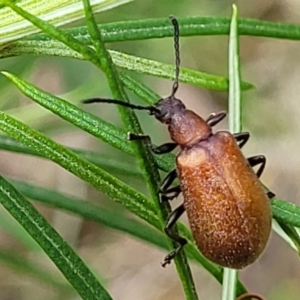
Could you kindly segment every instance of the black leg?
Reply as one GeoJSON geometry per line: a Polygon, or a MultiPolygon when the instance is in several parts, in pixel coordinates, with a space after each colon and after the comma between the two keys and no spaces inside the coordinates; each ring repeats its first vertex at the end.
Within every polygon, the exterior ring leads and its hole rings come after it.
{"type": "Polygon", "coordinates": [[[220,112],[218,113],[213,113],[206,119],[206,123],[211,127],[212,127],[221,121],[226,117],[226,112],[220,112]]]}
{"type": "Polygon", "coordinates": [[[172,151],[176,148],[177,144],[175,143],[166,143],[159,146],[156,146],[151,143],[151,139],[150,136],[146,135],[130,133],[128,133],[128,140],[132,141],[135,140],[145,140],[146,142],[150,147],[152,151],[156,154],[162,154],[167,153],[172,151]]]}
{"type": "Polygon", "coordinates": [[[247,132],[243,132],[234,134],[233,135],[237,142],[241,142],[239,144],[239,146],[241,149],[246,143],[249,139],[250,138],[250,134],[247,132]]]}
{"type": "Polygon", "coordinates": [[[178,170],[174,169],[165,177],[161,184],[159,192],[160,194],[160,201],[163,202],[172,200],[177,197],[181,190],[180,186],[172,187],[174,188],[169,188],[177,177],[178,176],[177,171],[178,170]]]}
{"type": "Polygon", "coordinates": [[[177,170],[175,169],[173,170],[169,173],[168,174],[163,180],[160,187],[160,192],[162,192],[162,193],[166,191],[171,185],[175,179],[176,179],[178,175],[177,174],[177,170]]]}
{"type": "Polygon", "coordinates": [[[180,237],[177,233],[174,233],[173,228],[172,228],[183,213],[185,209],[183,204],[182,204],[174,210],[169,216],[165,226],[165,232],[169,238],[175,241],[180,245],[177,247],[166,256],[162,265],[164,267],[168,264],[172,263],[171,262],[177,254],[187,242],[185,238],[180,237]]]}
{"type": "Polygon", "coordinates": [[[176,186],[164,191],[165,192],[161,192],[161,196],[160,198],[161,202],[170,201],[177,197],[181,192],[181,188],[179,184],[178,186],[176,186]]]}
{"type": "Polygon", "coordinates": [[[275,197],[277,196],[273,193],[274,192],[269,191],[267,192],[267,196],[270,200],[271,199],[275,197]]]}
{"type": "Polygon", "coordinates": [[[259,179],[264,169],[266,164],[266,160],[265,156],[261,155],[257,155],[259,156],[255,156],[248,158],[248,161],[251,167],[253,167],[259,164],[261,164],[261,165],[256,173],[256,174],[259,179]]]}
{"type": "MultiPolygon", "coordinates": [[[[258,178],[260,177],[264,169],[266,164],[266,160],[265,156],[261,155],[257,155],[259,156],[256,156],[248,158],[248,161],[251,167],[253,167],[259,164],[261,164],[261,165],[258,170],[256,174],[258,178]]],[[[276,196],[273,192],[269,191],[266,194],[269,199],[271,199],[275,197],[276,196]]]]}

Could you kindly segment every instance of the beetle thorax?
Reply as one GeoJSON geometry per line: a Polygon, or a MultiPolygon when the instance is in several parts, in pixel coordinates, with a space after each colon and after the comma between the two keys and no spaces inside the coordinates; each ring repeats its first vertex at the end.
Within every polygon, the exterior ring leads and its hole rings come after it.
{"type": "Polygon", "coordinates": [[[199,116],[193,112],[189,110],[184,110],[184,112],[180,113],[174,115],[170,123],[169,124],[168,129],[170,133],[171,139],[178,144],[183,147],[187,146],[191,146],[201,140],[207,139],[211,134],[211,129],[209,125],[199,116]]]}

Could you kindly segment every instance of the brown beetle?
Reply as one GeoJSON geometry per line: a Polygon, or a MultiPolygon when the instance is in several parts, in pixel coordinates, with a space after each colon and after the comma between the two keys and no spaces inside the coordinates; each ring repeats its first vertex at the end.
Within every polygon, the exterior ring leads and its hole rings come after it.
{"type": "Polygon", "coordinates": [[[170,152],[178,145],[181,149],[176,159],[176,168],[166,177],[162,183],[160,191],[162,201],[172,200],[181,192],[183,193],[184,203],[174,210],[168,218],[165,231],[170,238],[178,242],[179,246],[166,256],[162,266],[170,263],[180,249],[185,245],[187,241],[173,232],[172,228],[182,213],[186,210],[193,235],[197,245],[202,254],[213,262],[225,267],[239,269],[245,267],[255,261],[265,248],[270,234],[271,226],[271,208],[268,200],[273,194],[266,194],[258,179],[262,173],[267,159],[261,155],[246,159],[240,149],[249,140],[249,133],[245,132],[234,134],[224,131],[212,134],[212,127],[222,120],[227,114],[223,112],[212,114],[205,120],[192,111],[187,109],[181,100],[177,99],[175,95],[178,88],[178,83],[180,59],[179,54],[179,26],[176,18],[170,17],[174,28],[175,51],[176,57],[176,76],[171,95],[158,101],[155,105],[149,107],[139,106],[117,100],[103,99],[96,98],[85,100],[84,103],[102,102],[119,104],[130,108],[146,110],[162,123],[167,124],[172,142],[156,147],[151,144],[149,136],[129,133],[129,140],[146,139],[155,153],[160,154],[170,152]],[[170,187],[177,176],[181,185],[170,187]],[[256,174],[251,168],[257,165],[261,165],[256,174]]]}

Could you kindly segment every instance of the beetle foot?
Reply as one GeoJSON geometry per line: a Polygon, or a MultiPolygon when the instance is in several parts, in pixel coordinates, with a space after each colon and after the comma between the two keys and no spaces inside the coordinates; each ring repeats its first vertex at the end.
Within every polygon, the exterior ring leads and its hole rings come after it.
{"type": "Polygon", "coordinates": [[[175,257],[177,253],[176,249],[175,249],[171,252],[165,257],[163,262],[161,263],[162,267],[167,267],[165,266],[171,263],[171,262],[175,257]]]}
{"type": "Polygon", "coordinates": [[[170,264],[173,259],[175,258],[178,253],[186,243],[186,241],[185,239],[183,244],[176,248],[172,251],[164,258],[164,262],[161,263],[162,267],[166,267],[166,265],[170,264]]]}

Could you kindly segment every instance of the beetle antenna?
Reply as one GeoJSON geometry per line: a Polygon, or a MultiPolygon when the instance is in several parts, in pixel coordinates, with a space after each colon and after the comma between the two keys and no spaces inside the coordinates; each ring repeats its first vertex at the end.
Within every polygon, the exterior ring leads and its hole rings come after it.
{"type": "Polygon", "coordinates": [[[170,19],[172,23],[174,30],[174,39],[175,57],[175,80],[173,84],[172,90],[171,97],[173,97],[177,91],[179,86],[179,81],[180,63],[180,59],[179,40],[179,26],[178,21],[174,16],[170,16],[170,19]]]}
{"type": "Polygon", "coordinates": [[[119,100],[111,99],[95,98],[92,98],[84,100],[81,102],[85,104],[98,103],[110,103],[119,105],[133,109],[141,110],[145,110],[149,111],[150,114],[154,114],[157,110],[155,107],[151,106],[144,106],[136,105],[126,102],[119,100]]]}

